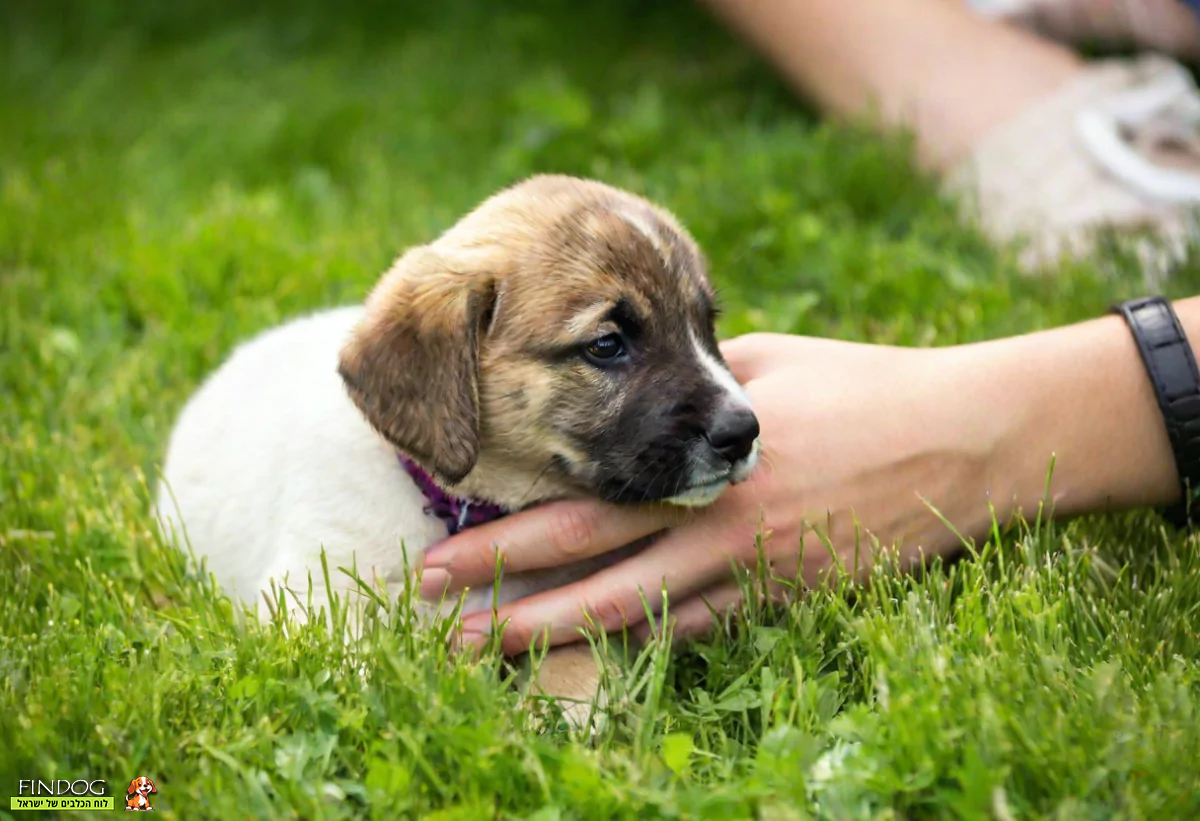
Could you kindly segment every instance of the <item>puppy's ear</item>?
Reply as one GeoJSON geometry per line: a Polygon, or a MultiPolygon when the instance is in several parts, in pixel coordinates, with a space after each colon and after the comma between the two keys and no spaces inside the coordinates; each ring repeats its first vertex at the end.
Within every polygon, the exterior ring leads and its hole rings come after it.
{"type": "Polygon", "coordinates": [[[134,794],[137,788],[137,778],[134,778],[130,783],[129,787],[127,789],[127,795],[131,795],[134,794]]]}
{"type": "Polygon", "coordinates": [[[150,788],[150,792],[155,795],[157,792],[156,786],[155,786],[153,781],[147,778],[147,782],[150,788]]]}
{"type": "Polygon", "coordinates": [[[447,484],[458,484],[474,467],[479,453],[479,356],[481,339],[495,306],[495,280],[482,274],[457,272],[442,254],[423,246],[404,254],[368,299],[366,316],[340,353],[339,372],[353,401],[382,436],[447,484]]]}

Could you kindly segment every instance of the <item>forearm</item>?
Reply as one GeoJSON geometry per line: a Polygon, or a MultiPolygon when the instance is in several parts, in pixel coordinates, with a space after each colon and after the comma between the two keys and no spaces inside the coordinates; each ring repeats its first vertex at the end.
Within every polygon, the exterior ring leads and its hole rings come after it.
{"type": "Polygon", "coordinates": [[[869,113],[881,117],[883,125],[913,128],[920,157],[936,168],[949,168],[969,150],[981,136],[1073,76],[1081,61],[1068,49],[984,19],[959,3],[931,0],[701,0],[714,15],[739,34],[777,68],[787,83],[830,115],[854,119],[869,113]],[[988,89],[988,106],[975,104],[981,89],[988,89]]]}
{"type": "MultiPolygon", "coordinates": [[[[1028,516],[1044,497],[1051,460],[1055,465],[1049,493],[1056,514],[1066,516],[1171,504],[1180,498],[1180,484],[1163,418],[1132,334],[1121,316],[1112,315],[1071,326],[958,349],[955,353],[979,402],[978,413],[991,419],[994,446],[988,474],[988,490],[1000,510],[1023,510],[1028,516]]],[[[1200,340],[1200,297],[1173,304],[1190,341],[1200,340]]]]}

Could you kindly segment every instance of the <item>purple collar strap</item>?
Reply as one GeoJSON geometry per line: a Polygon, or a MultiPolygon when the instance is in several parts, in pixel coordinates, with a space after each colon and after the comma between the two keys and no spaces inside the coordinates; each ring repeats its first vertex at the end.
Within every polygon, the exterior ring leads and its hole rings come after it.
{"type": "Polygon", "coordinates": [[[489,522],[507,515],[509,511],[496,504],[452,496],[440,488],[434,481],[427,471],[402,454],[397,453],[400,463],[412,478],[428,501],[424,509],[425,513],[435,515],[446,524],[448,534],[452,536],[463,530],[489,522]]]}

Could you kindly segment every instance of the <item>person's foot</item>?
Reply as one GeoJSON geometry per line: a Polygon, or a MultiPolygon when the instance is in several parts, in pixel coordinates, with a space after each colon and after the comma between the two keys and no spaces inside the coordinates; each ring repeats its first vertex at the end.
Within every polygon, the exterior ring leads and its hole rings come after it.
{"type": "Polygon", "coordinates": [[[1200,5],[1190,5],[1182,0],[966,0],[967,4],[980,14],[1014,24],[1045,37],[1076,46],[1086,45],[1156,51],[1188,61],[1200,61],[1200,5]]]}
{"type": "Polygon", "coordinates": [[[1029,269],[1039,269],[1066,256],[1082,255],[1092,248],[1099,229],[1113,228],[1131,234],[1146,228],[1153,239],[1141,246],[1149,278],[1159,279],[1198,236],[1191,210],[1200,208],[1200,93],[1187,70],[1162,56],[1087,63],[1073,80],[1045,99],[987,133],[948,176],[948,189],[973,201],[982,228],[999,241],[1026,240],[1021,262],[1029,269]]]}

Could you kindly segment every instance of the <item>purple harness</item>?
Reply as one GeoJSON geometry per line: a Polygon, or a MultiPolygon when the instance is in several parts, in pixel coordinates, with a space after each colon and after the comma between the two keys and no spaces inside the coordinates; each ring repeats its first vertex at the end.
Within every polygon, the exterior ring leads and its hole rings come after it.
{"type": "Polygon", "coordinates": [[[437,485],[427,471],[402,454],[397,453],[400,463],[413,479],[429,502],[424,508],[425,513],[435,515],[444,522],[450,536],[472,527],[484,524],[507,515],[510,511],[496,504],[451,496],[437,485]]]}

